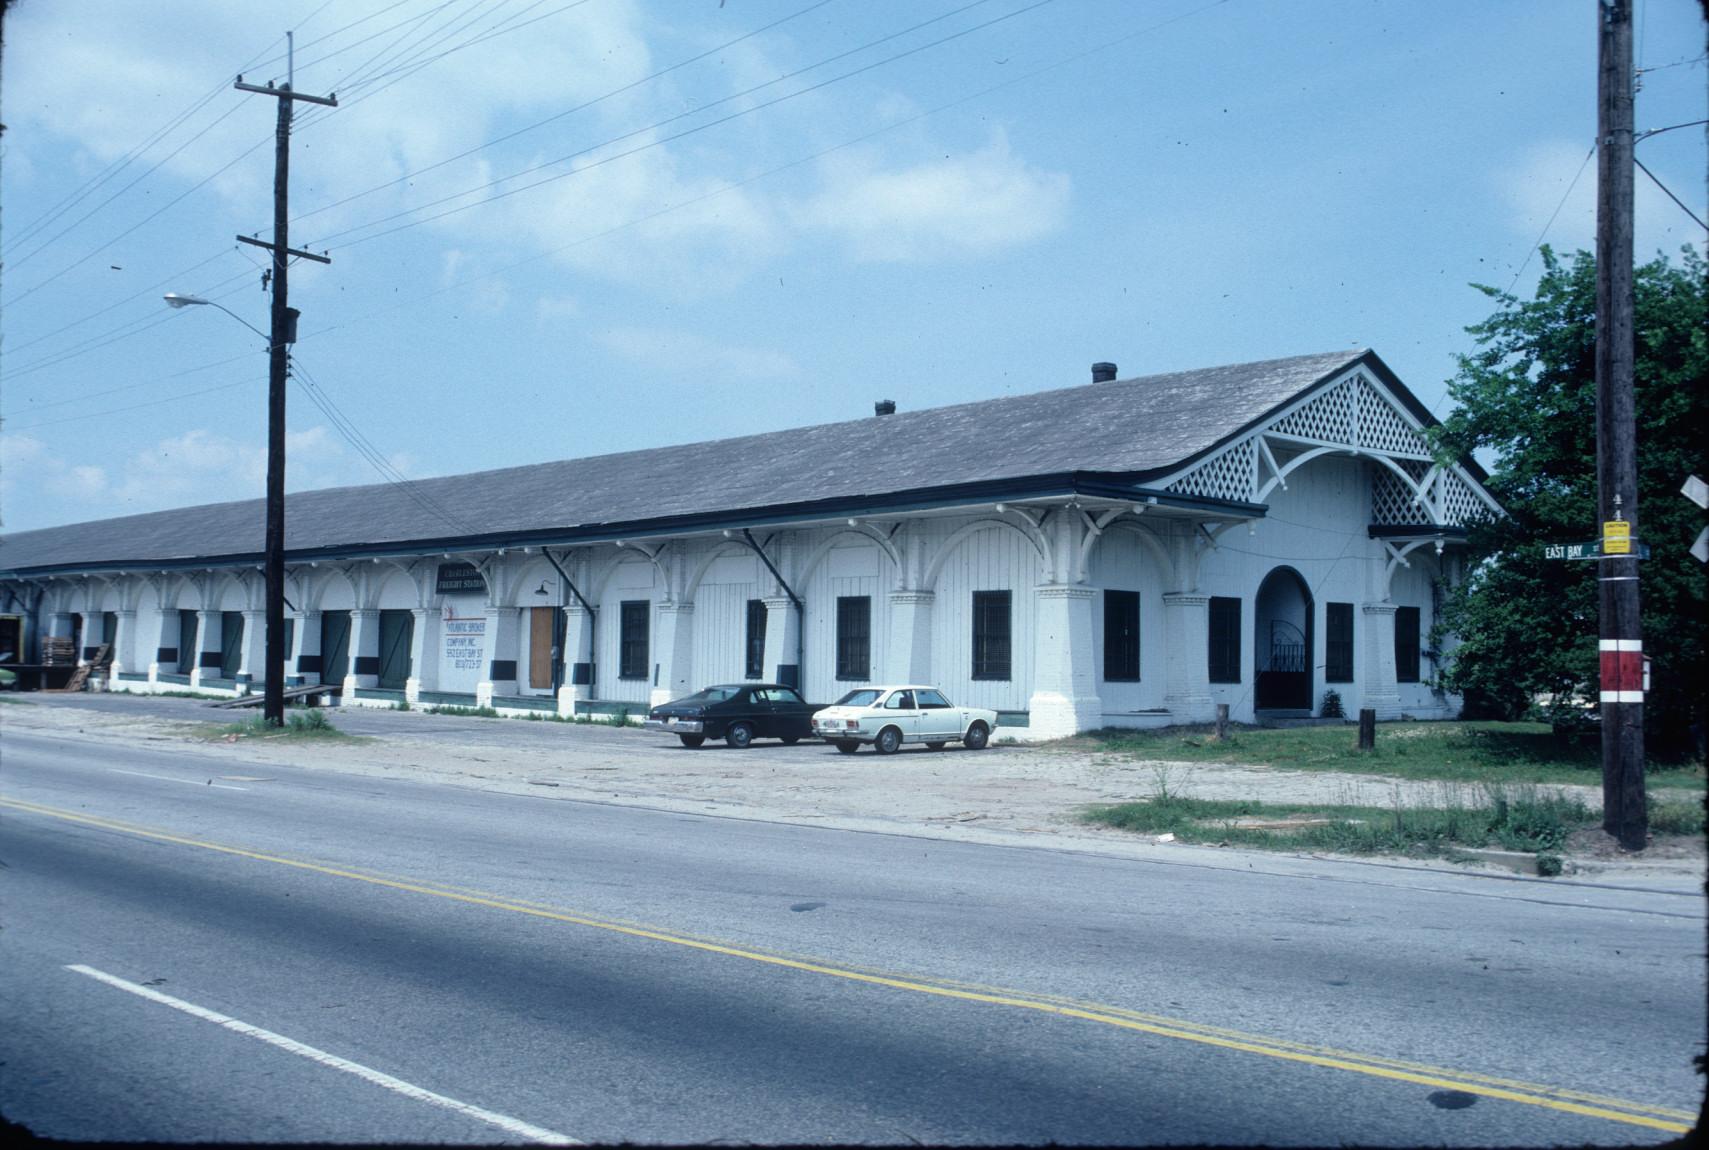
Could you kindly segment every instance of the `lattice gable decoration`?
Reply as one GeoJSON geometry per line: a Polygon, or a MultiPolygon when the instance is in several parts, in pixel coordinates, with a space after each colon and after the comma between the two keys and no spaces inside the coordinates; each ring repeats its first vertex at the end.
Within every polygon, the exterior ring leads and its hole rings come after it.
{"type": "Polygon", "coordinates": [[[1265,424],[1201,462],[1164,480],[1164,489],[1173,493],[1256,503],[1263,502],[1295,469],[1324,454],[1355,455],[1373,460],[1372,520],[1383,525],[1461,525],[1484,513],[1500,514],[1498,507],[1476,481],[1457,465],[1444,468],[1435,463],[1420,424],[1367,374],[1357,371],[1287,408],[1265,424]]]}

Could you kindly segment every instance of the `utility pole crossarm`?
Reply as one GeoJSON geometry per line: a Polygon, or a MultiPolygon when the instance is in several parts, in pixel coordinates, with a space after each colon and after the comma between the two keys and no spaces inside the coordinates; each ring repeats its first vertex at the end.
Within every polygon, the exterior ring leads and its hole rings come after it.
{"type": "Polygon", "coordinates": [[[244,83],[240,74],[234,85],[234,89],[261,94],[272,95],[294,101],[298,100],[324,106],[337,107],[336,96],[330,94],[324,97],[305,94],[296,92],[288,85],[280,87],[271,84],[263,86],[244,83]]]}
{"type": "MultiPolygon", "coordinates": [[[[300,249],[286,248],[285,255],[295,256],[326,264],[331,264],[330,257],[324,254],[319,254],[300,249]]],[[[277,252],[277,245],[251,237],[240,235],[235,237],[239,242],[271,251],[277,252]]]]}

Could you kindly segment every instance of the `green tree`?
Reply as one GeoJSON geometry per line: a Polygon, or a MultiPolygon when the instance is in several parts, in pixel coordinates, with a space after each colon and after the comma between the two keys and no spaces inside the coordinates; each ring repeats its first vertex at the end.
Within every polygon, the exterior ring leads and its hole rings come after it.
{"type": "MultiPolygon", "coordinates": [[[[1445,602],[1442,627],[1460,638],[1444,673],[1448,687],[1466,695],[1468,712],[1518,718],[1538,696],[1596,698],[1598,667],[1598,563],[1544,559],[1546,544],[1594,539],[1599,533],[1596,492],[1595,339],[1595,258],[1582,250],[1564,261],[1545,247],[1543,273],[1532,301],[1479,285],[1500,307],[1490,318],[1468,329],[1478,349],[1462,357],[1448,391],[1460,406],[1436,432],[1437,447],[1446,459],[1480,451],[1497,459],[1488,484],[1509,515],[1471,528],[1469,577],[1445,602]]],[[[1709,388],[1708,302],[1703,258],[1688,246],[1677,265],[1661,257],[1635,271],[1635,388],[1639,482],[1638,530],[1652,557],[1640,565],[1644,648],[1652,661],[1652,689],[1646,700],[1646,740],[1651,753],[1677,753],[1702,735],[1705,665],[1705,569],[1687,550],[1704,523],[1704,514],[1678,491],[1689,474],[1708,477],[1706,398],[1709,388]]]]}

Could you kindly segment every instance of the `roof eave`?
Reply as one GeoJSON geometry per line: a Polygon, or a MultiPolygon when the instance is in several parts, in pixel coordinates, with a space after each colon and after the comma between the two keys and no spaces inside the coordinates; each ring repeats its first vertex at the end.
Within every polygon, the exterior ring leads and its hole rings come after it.
{"type": "MultiPolygon", "coordinates": [[[[1267,513],[1264,505],[1181,494],[1143,487],[1130,474],[1074,471],[950,485],[883,494],[853,496],[608,523],[596,523],[474,535],[439,536],[383,541],[354,541],[286,551],[287,562],[441,553],[475,552],[526,546],[581,545],[630,539],[710,533],[732,529],[803,524],[830,518],[855,518],[907,512],[950,511],[994,503],[1069,496],[1117,500],[1223,518],[1261,518],[1267,513]]],[[[120,571],[169,571],[259,565],[265,554],[259,551],[185,557],[140,557],[0,570],[0,580],[107,574],[120,571]]]]}

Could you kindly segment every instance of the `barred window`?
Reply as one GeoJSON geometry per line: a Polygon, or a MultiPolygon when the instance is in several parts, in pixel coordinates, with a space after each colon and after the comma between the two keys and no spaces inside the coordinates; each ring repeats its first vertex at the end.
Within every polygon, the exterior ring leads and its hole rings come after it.
{"type": "Polygon", "coordinates": [[[869,596],[850,596],[837,598],[836,625],[836,678],[840,680],[865,681],[871,678],[871,602],[869,596]]]}
{"type": "Polygon", "coordinates": [[[1103,621],[1104,643],[1103,653],[1104,679],[1108,681],[1138,681],[1140,677],[1140,596],[1136,591],[1106,590],[1103,595],[1103,621]]]}
{"type": "Polygon", "coordinates": [[[755,599],[746,601],[746,650],[745,677],[749,679],[764,679],[764,654],[768,612],[764,600],[755,599]]]}
{"type": "Polygon", "coordinates": [[[649,644],[650,600],[622,601],[620,605],[619,662],[619,678],[627,680],[645,680],[649,673],[649,644]]]}
{"type": "Polygon", "coordinates": [[[1009,681],[1011,675],[1011,591],[977,591],[973,593],[973,644],[972,679],[1009,681]]]}
{"type": "Polygon", "coordinates": [[[1354,678],[1354,616],[1352,603],[1326,603],[1326,655],[1325,678],[1326,682],[1351,682],[1354,678]]]}
{"type": "Polygon", "coordinates": [[[1209,631],[1208,680],[1214,683],[1237,683],[1241,681],[1241,627],[1242,599],[1229,597],[1211,597],[1209,605],[1209,631]]]}
{"type": "Polygon", "coordinates": [[[1420,681],[1421,619],[1419,607],[1398,607],[1395,616],[1395,645],[1396,678],[1398,682],[1416,683],[1420,681]]]}

